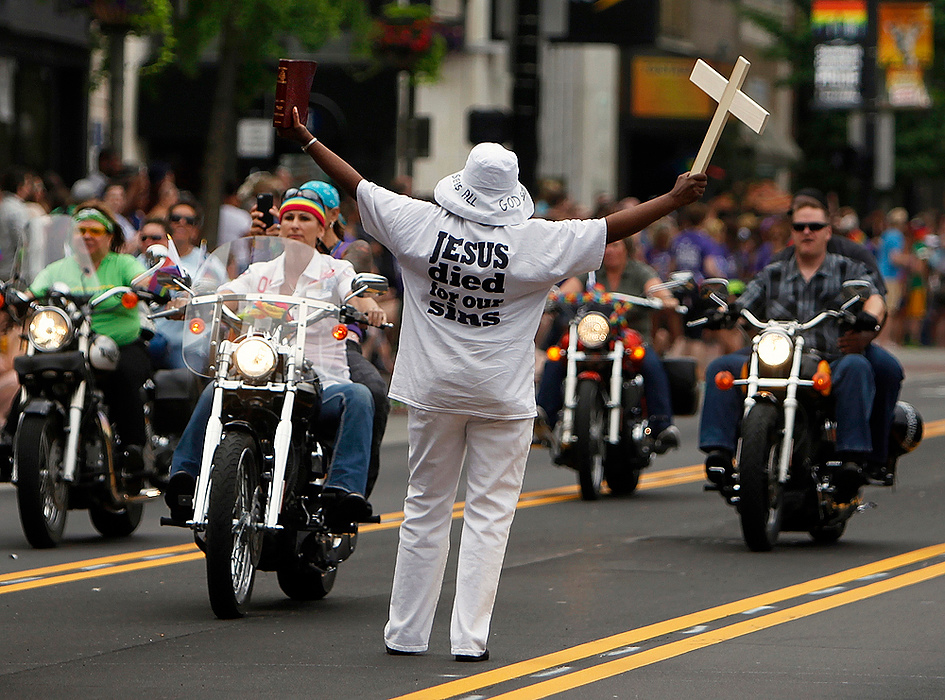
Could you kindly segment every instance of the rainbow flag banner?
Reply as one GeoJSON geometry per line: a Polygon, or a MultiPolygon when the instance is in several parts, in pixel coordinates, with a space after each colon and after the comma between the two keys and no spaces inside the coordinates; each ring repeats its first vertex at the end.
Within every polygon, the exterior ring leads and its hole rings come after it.
{"type": "Polygon", "coordinates": [[[819,41],[826,41],[839,40],[849,42],[860,42],[865,40],[867,34],[868,16],[866,0],[813,0],[811,14],[811,27],[815,37],[819,41]]]}

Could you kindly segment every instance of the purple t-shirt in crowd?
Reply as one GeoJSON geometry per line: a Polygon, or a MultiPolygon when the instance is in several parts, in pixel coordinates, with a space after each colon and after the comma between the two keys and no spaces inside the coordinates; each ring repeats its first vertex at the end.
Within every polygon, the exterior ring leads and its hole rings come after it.
{"type": "Polygon", "coordinates": [[[717,254],[717,247],[715,242],[705,233],[697,229],[685,229],[678,234],[671,246],[671,252],[676,262],[676,271],[692,271],[698,282],[705,277],[704,262],[706,258],[717,254]]]}

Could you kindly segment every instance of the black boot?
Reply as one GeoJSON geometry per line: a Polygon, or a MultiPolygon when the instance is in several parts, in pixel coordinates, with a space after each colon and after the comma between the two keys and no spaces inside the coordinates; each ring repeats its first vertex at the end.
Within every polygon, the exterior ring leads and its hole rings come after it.
{"type": "Polygon", "coordinates": [[[170,510],[170,515],[173,520],[185,522],[193,517],[193,501],[196,485],[194,477],[183,471],[176,473],[169,479],[164,492],[165,501],[170,510]]]}
{"type": "Polygon", "coordinates": [[[724,449],[717,449],[709,452],[706,457],[705,462],[706,477],[714,485],[721,488],[731,483],[734,469],[733,466],[733,455],[731,451],[724,449]]]}

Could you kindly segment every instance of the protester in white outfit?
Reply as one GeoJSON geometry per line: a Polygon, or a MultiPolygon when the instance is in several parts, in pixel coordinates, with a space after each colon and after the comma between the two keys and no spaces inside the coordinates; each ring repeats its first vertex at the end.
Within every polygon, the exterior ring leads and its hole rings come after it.
{"type": "Polygon", "coordinates": [[[471,151],[464,170],[444,178],[434,190],[435,204],[396,194],[363,179],[352,167],[315,139],[297,119],[293,127],[279,133],[300,143],[330,178],[357,199],[364,229],[393,252],[402,267],[404,286],[403,327],[389,395],[408,405],[409,479],[385,640],[390,654],[413,654],[426,652],[447,558],[452,510],[464,461],[466,465],[466,498],[450,636],[455,660],[476,661],[488,659],[487,639],[507,539],[520,490],[536,411],[533,381],[534,338],[551,284],[600,267],[606,242],[628,236],[704,193],[705,175],[680,175],[672,192],[604,219],[555,222],[529,219],[535,209],[528,191],[518,181],[517,156],[498,144],[480,144],[471,151]]]}

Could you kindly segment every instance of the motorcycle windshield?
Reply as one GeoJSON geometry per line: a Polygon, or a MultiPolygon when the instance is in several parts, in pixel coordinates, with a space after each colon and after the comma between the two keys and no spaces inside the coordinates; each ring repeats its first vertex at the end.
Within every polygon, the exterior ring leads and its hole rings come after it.
{"type": "Polygon", "coordinates": [[[24,239],[17,252],[14,268],[13,286],[22,291],[30,290],[38,298],[43,298],[53,291],[76,297],[94,297],[104,290],[99,281],[90,251],[93,247],[104,246],[107,250],[108,236],[96,238],[80,235],[72,218],[65,215],[52,215],[35,218],[29,222],[24,239]]]}
{"type": "MultiPolygon", "coordinates": [[[[194,373],[207,377],[215,376],[218,354],[226,341],[238,342],[254,335],[267,341],[269,345],[290,353],[298,349],[298,360],[303,356],[305,335],[299,332],[303,323],[309,333],[317,323],[337,324],[338,307],[326,302],[292,296],[300,276],[317,253],[311,247],[293,240],[273,237],[245,237],[228,243],[214,251],[201,266],[193,281],[194,296],[186,306],[183,353],[185,363],[194,373]]],[[[268,360],[265,348],[257,345],[250,361],[261,372],[268,360]]],[[[250,375],[240,372],[243,378],[255,378],[250,375]]],[[[240,357],[234,356],[234,364],[239,364],[240,357]]]]}

